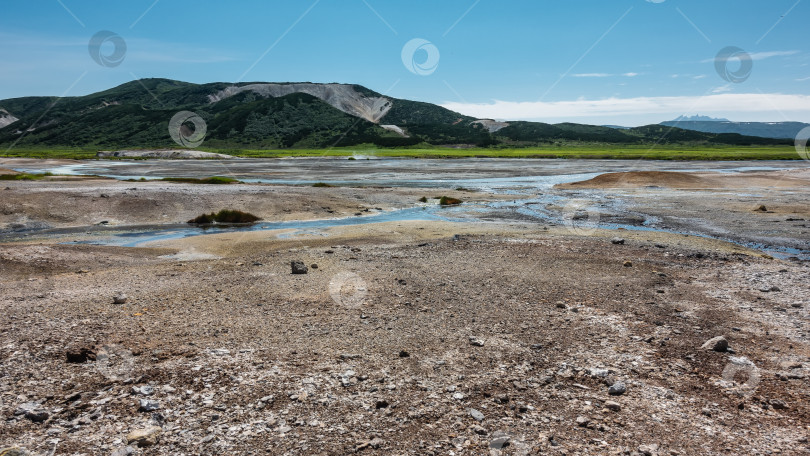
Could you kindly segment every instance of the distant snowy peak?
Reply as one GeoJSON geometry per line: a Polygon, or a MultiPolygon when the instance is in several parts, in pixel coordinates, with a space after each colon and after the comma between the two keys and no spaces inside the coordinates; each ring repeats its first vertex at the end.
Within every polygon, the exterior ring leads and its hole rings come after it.
{"type": "Polygon", "coordinates": [[[680,116],[671,122],[698,122],[696,121],[705,122],[729,122],[729,120],[724,118],[714,118],[707,116],[702,116],[698,114],[694,116],[680,116]]]}

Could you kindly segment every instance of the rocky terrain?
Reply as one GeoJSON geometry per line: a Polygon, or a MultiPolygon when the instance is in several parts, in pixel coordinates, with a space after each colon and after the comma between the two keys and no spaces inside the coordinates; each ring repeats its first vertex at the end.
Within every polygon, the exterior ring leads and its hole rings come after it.
{"type": "MultiPolygon", "coordinates": [[[[233,232],[156,242],[137,248],[59,243],[70,237],[37,237],[0,244],[0,448],[18,447],[37,455],[199,455],[238,454],[323,455],[363,454],[428,455],[633,454],[637,455],[806,454],[810,452],[808,286],[810,275],[807,262],[780,260],[733,244],[675,233],[594,230],[583,236],[565,227],[527,221],[476,223],[409,221],[341,227],[287,236],[275,231],[233,232]]],[[[5,220],[22,215],[62,226],[129,212],[175,219],[225,201],[267,217],[323,218],[324,205],[348,213],[359,206],[389,208],[422,194],[418,189],[375,189],[266,186],[195,186],[183,184],[40,180],[7,182],[5,220]]],[[[792,188],[793,211],[808,212],[805,199],[792,188]]],[[[447,192],[471,200],[491,196],[447,192]]],[[[137,216],[116,223],[139,224],[137,216]]],[[[750,220],[750,208],[736,217],[750,220]]]]}

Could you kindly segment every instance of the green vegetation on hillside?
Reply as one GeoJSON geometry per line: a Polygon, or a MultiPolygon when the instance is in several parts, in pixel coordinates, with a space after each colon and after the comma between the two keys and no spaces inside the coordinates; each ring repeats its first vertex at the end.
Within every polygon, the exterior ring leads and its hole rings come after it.
{"type": "MultiPolygon", "coordinates": [[[[214,102],[212,97],[233,84],[223,83],[197,84],[161,79],[141,79],[104,91],[80,97],[28,97],[0,100],[0,106],[20,120],[0,129],[0,155],[63,158],[90,158],[100,149],[177,148],[168,132],[169,120],[180,110],[192,111],[204,119],[208,128],[202,150],[221,151],[243,156],[320,155],[328,148],[330,154],[341,155],[347,148],[371,145],[397,156],[533,156],[548,157],[607,156],[619,158],[703,158],[705,147],[713,150],[729,146],[744,148],[791,145],[792,141],[727,134],[713,134],[656,125],[621,130],[606,127],[566,123],[552,124],[518,121],[492,134],[472,118],[429,103],[391,98],[391,108],[379,123],[397,125],[407,133],[405,137],[342,111],[316,97],[303,93],[295,93],[278,97],[266,97],[249,90],[214,102]],[[659,148],[675,151],[660,153],[659,148]]],[[[357,85],[351,87],[359,96],[378,97],[378,93],[357,85]]],[[[770,158],[780,154],[771,152],[764,153],[770,158]]]]}

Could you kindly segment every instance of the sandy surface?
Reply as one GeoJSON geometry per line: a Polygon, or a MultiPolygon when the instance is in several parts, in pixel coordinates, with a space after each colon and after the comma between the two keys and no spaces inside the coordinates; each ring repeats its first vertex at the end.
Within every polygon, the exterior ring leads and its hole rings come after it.
{"type": "Polygon", "coordinates": [[[810,175],[809,169],[772,172],[750,172],[730,174],[670,172],[658,171],[642,171],[611,173],[605,173],[588,180],[557,185],[557,188],[568,189],[604,189],[658,187],[681,189],[726,189],[757,188],[806,188],[810,175]]]}
{"type": "MultiPolygon", "coordinates": [[[[226,233],[153,243],[141,248],[58,244],[55,239],[0,244],[0,446],[21,445],[38,454],[109,454],[126,449],[129,432],[150,428],[161,433],[154,445],[142,448],[131,442],[132,455],[224,454],[339,455],[354,453],[431,455],[626,454],[807,454],[810,428],[808,295],[810,271],[806,262],[774,259],[735,244],[675,233],[594,230],[582,236],[562,225],[503,220],[485,223],[399,222],[335,228],[315,233],[267,231],[226,233]],[[723,334],[734,353],[700,349],[704,341],[723,334]],[[310,265],[307,275],[291,275],[290,260],[310,265]],[[627,392],[611,396],[608,386],[623,381],[627,392]],[[139,411],[139,400],[156,400],[156,410],[139,411]],[[84,362],[67,362],[84,348],[84,362]],[[113,304],[117,293],[128,295],[125,304],[113,304]]],[[[247,185],[217,186],[89,181],[6,182],[1,223],[46,223],[52,227],[90,225],[104,219],[121,225],[186,220],[203,208],[227,203],[268,218],[323,218],[327,207],[345,216],[363,208],[400,208],[426,193],[419,189],[320,188],[247,185]]],[[[737,224],[755,234],[794,213],[808,213],[805,189],[756,188],[754,198],[737,192],[624,188],[615,192],[693,227],[701,210],[726,213],[709,221],[723,227],[737,224]],[[764,213],[751,210],[763,197],[776,203],[764,213]],[[730,198],[751,198],[730,207],[730,198]]],[[[799,239],[805,229],[787,223],[780,235],[799,239]]],[[[466,200],[495,198],[488,195],[458,192],[466,200]]]]}

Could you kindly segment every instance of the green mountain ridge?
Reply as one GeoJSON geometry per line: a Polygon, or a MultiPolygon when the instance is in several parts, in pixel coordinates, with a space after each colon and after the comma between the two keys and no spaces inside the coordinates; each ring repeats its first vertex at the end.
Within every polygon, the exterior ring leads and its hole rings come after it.
{"type": "Polygon", "coordinates": [[[790,145],[790,141],[732,134],[713,134],[657,125],[620,130],[614,128],[568,123],[552,124],[518,121],[488,127],[483,122],[430,103],[387,97],[362,86],[349,84],[281,83],[250,82],[237,84],[219,83],[196,84],[165,79],[140,79],[89,95],[74,97],[26,97],[0,100],[0,109],[7,111],[6,120],[18,119],[0,129],[0,146],[95,148],[104,149],[177,147],[168,133],[169,120],[179,111],[192,111],[204,119],[207,126],[204,147],[227,149],[253,148],[258,149],[317,148],[371,144],[382,147],[403,147],[419,145],[466,147],[529,147],[578,144],[625,144],[629,145],[662,144],[719,145],[790,145]],[[395,126],[405,132],[404,137],[393,128],[382,127],[395,126]]]}

